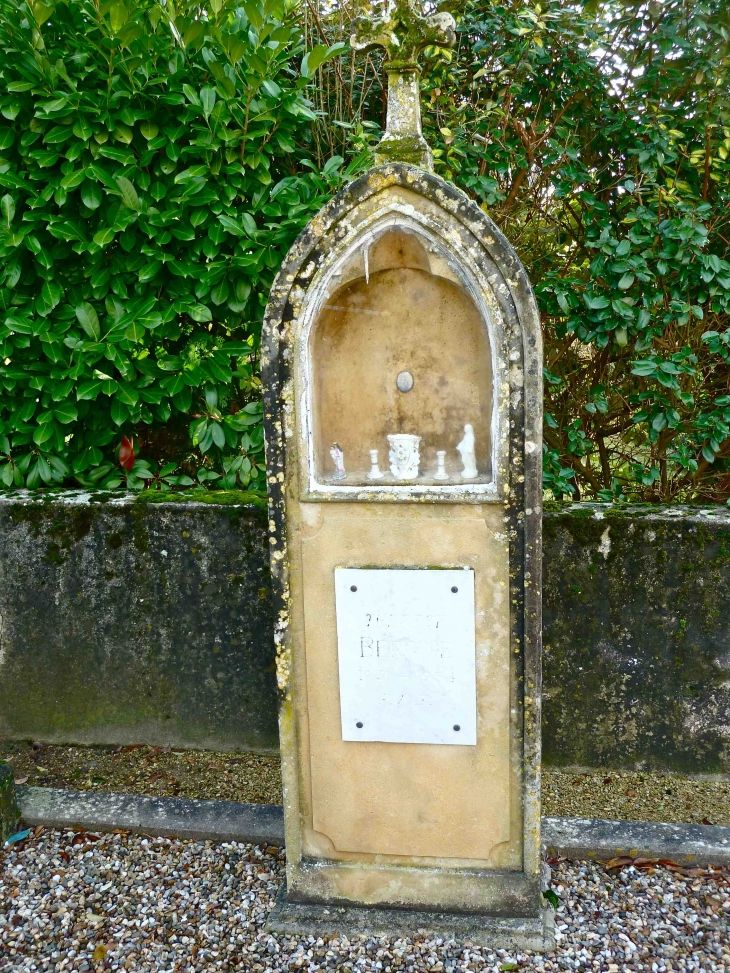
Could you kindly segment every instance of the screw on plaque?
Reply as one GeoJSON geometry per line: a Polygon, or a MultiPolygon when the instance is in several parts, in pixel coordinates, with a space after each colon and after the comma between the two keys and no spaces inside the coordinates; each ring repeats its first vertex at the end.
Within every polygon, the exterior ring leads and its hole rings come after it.
{"type": "Polygon", "coordinates": [[[352,592],[356,592],[357,590],[357,586],[353,585],[351,585],[350,589],[352,592]]]}
{"type": "Polygon", "coordinates": [[[452,586],[451,588],[451,592],[453,593],[457,593],[458,591],[458,587],[456,586],[452,586]]]}
{"type": "Polygon", "coordinates": [[[363,724],[362,722],[358,722],[357,721],[356,726],[358,729],[363,728],[363,724]]]}
{"type": "Polygon", "coordinates": [[[460,731],[460,725],[457,724],[453,726],[454,731],[460,731]]]}

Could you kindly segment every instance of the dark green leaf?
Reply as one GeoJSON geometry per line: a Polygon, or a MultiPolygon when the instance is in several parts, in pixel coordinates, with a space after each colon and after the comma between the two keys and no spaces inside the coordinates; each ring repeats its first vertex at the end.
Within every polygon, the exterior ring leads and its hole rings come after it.
{"type": "Polygon", "coordinates": [[[93,306],[86,302],[84,302],[75,308],[76,317],[86,334],[94,341],[98,341],[101,335],[101,331],[98,316],[93,306]]]}
{"type": "Polygon", "coordinates": [[[116,180],[124,203],[130,210],[139,211],[141,206],[136,190],[130,180],[123,176],[118,176],[116,180]]]}

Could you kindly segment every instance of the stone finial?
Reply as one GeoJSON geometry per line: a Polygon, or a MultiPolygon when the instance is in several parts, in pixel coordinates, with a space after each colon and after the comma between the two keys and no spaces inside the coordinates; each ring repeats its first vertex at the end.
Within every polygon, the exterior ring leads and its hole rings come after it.
{"type": "Polygon", "coordinates": [[[421,123],[418,55],[426,46],[451,47],[455,42],[455,21],[449,13],[442,12],[424,16],[420,9],[422,0],[387,0],[386,18],[379,20],[358,17],[353,24],[354,32],[351,38],[351,47],[356,50],[366,50],[379,46],[385,49],[387,58],[384,66],[388,76],[388,98],[386,131],[379,144],[376,159],[380,162],[405,161],[432,171],[433,163],[430,148],[423,137],[421,123]]]}

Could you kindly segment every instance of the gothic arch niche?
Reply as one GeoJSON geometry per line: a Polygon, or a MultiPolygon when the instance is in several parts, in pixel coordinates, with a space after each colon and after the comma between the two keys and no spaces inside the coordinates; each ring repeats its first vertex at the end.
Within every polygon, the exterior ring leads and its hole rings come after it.
{"type": "Polygon", "coordinates": [[[366,477],[371,467],[370,450],[377,450],[382,477],[377,484],[380,488],[404,484],[389,471],[387,435],[402,433],[421,436],[419,476],[409,484],[444,489],[472,485],[486,489],[493,485],[494,404],[493,351],[487,320],[473,298],[464,275],[457,272],[446,248],[417,226],[394,220],[371,232],[333,273],[313,321],[309,339],[311,433],[310,457],[316,482],[343,487],[376,485],[366,477]],[[468,423],[473,428],[477,477],[462,478],[463,464],[456,448],[468,423]],[[347,476],[338,478],[330,451],[335,442],[342,449],[347,476]],[[438,477],[437,450],[446,454],[438,477]]]}

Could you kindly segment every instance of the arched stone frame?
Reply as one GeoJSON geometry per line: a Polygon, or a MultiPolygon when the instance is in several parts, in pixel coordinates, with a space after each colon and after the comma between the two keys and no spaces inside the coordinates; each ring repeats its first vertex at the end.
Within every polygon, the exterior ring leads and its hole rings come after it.
{"type": "MultiPolygon", "coordinates": [[[[434,491],[416,499],[437,502],[504,502],[510,551],[511,648],[516,659],[514,697],[521,720],[514,744],[523,767],[523,875],[527,884],[517,896],[526,905],[539,887],[540,863],[539,782],[540,741],[540,654],[542,355],[539,316],[526,274],[510,245],[488,217],[474,203],[440,179],[410,166],[395,163],[372,171],[340,192],[305,229],[293,246],[273,286],[264,324],[262,351],[273,582],[276,602],[277,677],[282,700],[279,730],[290,754],[295,752],[297,729],[292,686],[293,663],[289,621],[289,587],[286,522],[287,493],[295,492],[299,501],[325,498],[307,476],[301,481],[286,456],[300,434],[294,376],[302,346],[298,342],[308,313],[314,316],[314,290],[342,249],[361,240],[362,222],[354,224],[353,211],[370,205],[377,214],[377,196],[389,189],[405,189],[445,216],[435,224],[447,226],[445,243],[472,271],[494,320],[503,322],[500,359],[508,369],[505,382],[495,382],[499,404],[507,404],[509,419],[498,432],[499,459],[495,466],[498,491],[470,498],[468,489],[452,496],[434,491]]],[[[305,863],[295,834],[289,838],[288,876],[307,883],[326,882],[327,867],[305,863]]],[[[298,807],[296,767],[284,760],[285,805],[298,807]]],[[[381,500],[416,498],[411,487],[399,495],[390,489],[381,500]]],[[[332,491],[326,500],[359,499],[332,491]]],[[[372,501],[374,494],[363,494],[362,500],[372,501]]],[[[413,214],[399,213],[399,218],[413,218],[413,214]]]]}
{"type": "Polygon", "coordinates": [[[418,499],[485,502],[500,498],[500,486],[507,478],[506,468],[508,448],[508,356],[504,320],[499,307],[489,300],[490,292],[485,270],[452,232],[453,242],[448,241],[447,234],[453,219],[445,210],[439,222],[391,200],[352,229],[352,233],[340,242],[337,249],[329,252],[312,277],[301,315],[292,331],[293,354],[302,388],[296,389],[300,437],[299,450],[305,460],[300,471],[301,498],[315,500],[355,499],[389,501],[418,499]],[[491,482],[470,484],[426,485],[416,483],[352,485],[327,484],[317,480],[313,452],[313,417],[311,361],[311,342],[321,309],[339,272],[358,251],[367,250],[391,229],[401,229],[416,235],[437,252],[441,260],[448,261],[454,276],[471,298],[479,313],[489,338],[492,372],[491,451],[491,482]]]}

